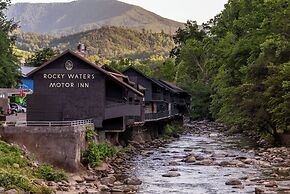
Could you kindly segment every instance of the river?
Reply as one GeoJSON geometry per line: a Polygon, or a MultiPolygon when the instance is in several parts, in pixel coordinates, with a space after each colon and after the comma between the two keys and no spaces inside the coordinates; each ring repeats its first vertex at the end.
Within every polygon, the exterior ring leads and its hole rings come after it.
{"type": "Polygon", "coordinates": [[[143,181],[138,193],[147,194],[161,194],[165,193],[188,194],[219,194],[236,193],[240,194],[260,192],[269,193],[289,193],[290,182],[288,177],[273,175],[271,163],[267,163],[263,158],[257,155],[252,143],[242,136],[226,136],[214,127],[203,127],[183,135],[175,141],[161,147],[148,151],[149,154],[144,154],[134,157],[131,162],[133,167],[130,172],[143,181]],[[162,175],[170,172],[180,173],[180,176],[174,177],[163,177],[162,175]],[[228,185],[224,184],[231,179],[239,183],[228,185]],[[186,159],[190,156],[194,156],[194,161],[186,162],[186,159]]]}

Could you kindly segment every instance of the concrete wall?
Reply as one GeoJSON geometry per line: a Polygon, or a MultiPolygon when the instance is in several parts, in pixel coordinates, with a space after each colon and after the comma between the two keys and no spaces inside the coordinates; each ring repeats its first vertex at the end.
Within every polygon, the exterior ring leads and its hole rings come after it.
{"type": "Polygon", "coordinates": [[[74,172],[80,170],[81,166],[80,160],[81,156],[81,151],[85,150],[85,126],[69,127],[38,127],[34,126],[24,127],[12,127],[8,127],[0,128],[0,135],[3,140],[10,143],[14,143],[20,145],[20,147],[25,146],[29,152],[35,155],[38,161],[54,165],[54,166],[62,168],[68,171],[74,172]]]}

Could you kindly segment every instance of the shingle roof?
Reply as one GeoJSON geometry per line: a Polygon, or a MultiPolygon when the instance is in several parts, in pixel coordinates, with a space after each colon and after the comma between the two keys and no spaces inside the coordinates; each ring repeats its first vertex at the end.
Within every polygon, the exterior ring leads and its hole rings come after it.
{"type": "Polygon", "coordinates": [[[189,95],[191,95],[182,89],[178,87],[174,84],[170,82],[163,80],[159,80],[160,84],[161,82],[165,87],[169,87],[167,88],[169,89],[175,93],[184,93],[189,95]]]}
{"type": "Polygon", "coordinates": [[[132,69],[133,70],[147,79],[160,87],[165,89],[163,85],[161,84],[156,80],[149,77],[137,69],[131,66],[128,67],[128,68],[123,71],[123,73],[124,73],[129,70],[132,69]]]}
{"type": "Polygon", "coordinates": [[[32,67],[24,66],[20,66],[22,75],[24,77],[28,76],[26,75],[28,74],[37,68],[38,67],[32,67]]]}

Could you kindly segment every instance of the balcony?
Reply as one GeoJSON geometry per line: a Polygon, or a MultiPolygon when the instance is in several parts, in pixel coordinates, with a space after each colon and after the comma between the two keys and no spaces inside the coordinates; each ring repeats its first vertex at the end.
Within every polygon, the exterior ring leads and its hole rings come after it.
{"type": "Polygon", "coordinates": [[[107,101],[107,104],[105,108],[105,120],[108,119],[116,118],[126,116],[141,116],[141,105],[139,104],[131,104],[123,102],[111,101],[107,101]]]}
{"type": "Polygon", "coordinates": [[[145,116],[145,121],[155,121],[165,119],[170,117],[169,111],[162,111],[164,112],[152,113],[146,113],[145,116]]]}

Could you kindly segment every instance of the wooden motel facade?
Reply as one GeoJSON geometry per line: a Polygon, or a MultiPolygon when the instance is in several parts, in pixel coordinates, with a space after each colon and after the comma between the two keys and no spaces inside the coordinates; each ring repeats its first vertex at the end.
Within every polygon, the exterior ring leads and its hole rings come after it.
{"type": "Polygon", "coordinates": [[[146,76],[137,70],[131,67],[122,73],[107,66],[100,67],[90,62],[78,54],[68,50],[42,65],[28,74],[27,76],[33,80],[34,84],[33,94],[28,96],[27,107],[27,121],[70,121],[91,119],[96,128],[102,129],[110,131],[115,130],[124,130],[129,126],[160,118],[173,116],[179,114],[185,114],[190,105],[190,95],[172,84],[165,81],[152,79],[146,76]]]}

